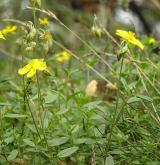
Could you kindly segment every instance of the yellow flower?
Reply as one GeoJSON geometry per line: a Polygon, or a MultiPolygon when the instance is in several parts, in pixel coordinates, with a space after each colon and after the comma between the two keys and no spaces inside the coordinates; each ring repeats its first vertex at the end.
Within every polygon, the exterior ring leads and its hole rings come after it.
{"type": "Polygon", "coordinates": [[[17,26],[11,26],[9,25],[7,26],[3,29],[2,30],[3,35],[7,35],[9,33],[15,32],[17,28],[17,26]]]}
{"type": "Polygon", "coordinates": [[[148,41],[150,45],[151,44],[152,44],[156,42],[156,39],[152,37],[148,39],[150,40],[148,41]]]}
{"type": "Polygon", "coordinates": [[[68,52],[64,51],[58,53],[54,56],[56,56],[55,60],[60,62],[67,61],[69,60],[71,56],[68,52]]]}
{"type": "Polygon", "coordinates": [[[120,37],[128,42],[134,44],[132,45],[136,45],[143,50],[144,49],[144,45],[136,38],[135,33],[131,32],[132,31],[127,31],[118,29],[117,31],[116,29],[116,35],[120,36],[120,37]]]}
{"type": "Polygon", "coordinates": [[[5,40],[5,38],[0,30],[0,38],[5,40]]]}
{"type": "Polygon", "coordinates": [[[36,73],[37,70],[43,71],[45,70],[47,71],[46,61],[45,63],[44,59],[33,59],[29,61],[29,63],[22,68],[18,70],[18,74],[21,75],[27,74],[28,79],[29,78],[33,77],[36,73]]]}
{"type": "Polygon", "coordinates": [[[49,22],[47,18],[39,18],[39,23],[42,25],[49,25],[49,22]]]}
{"type": "Polygon", "coordinates": [[[44,37],[45,40],[50,41],[52,40],[52,36],[49,32],[45,32],[44,37]]]}

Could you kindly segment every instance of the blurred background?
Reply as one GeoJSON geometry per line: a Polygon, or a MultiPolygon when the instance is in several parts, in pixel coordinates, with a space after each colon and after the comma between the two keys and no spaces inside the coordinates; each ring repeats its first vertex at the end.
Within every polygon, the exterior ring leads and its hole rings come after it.
{"type": "MultiPolygon", "coordinates": [[[[137,32],[140,32],[146,34],[152,34],[158,38],[160,38],[160,1],[158,0],[101,0],[41,0],[40,6],[43,6],[44,9],[48,9],[56,13],[60,19],[61,19],[72,26],[76,26],[78,24],[84,25],[89,28],[93,23],[90,18],[96,14],[98,18],[100,23],[105,26],[109,30],[119,27],[125,26],[129,26],[137,32]]],[[[27,21],[28,20],[32,21],[32,16],[30,12],[26,11],[25,8],[30,5],[31,0],[1,0],[0,7],[0,15],[1,19],[6,18],[14,18],[27,21]]],[[[1,27],[3,26],[1,22],[1,27]]]]}
{"type": "MultiPolygon", "coordinates": [[[[146,35],[149,37],[155,37],[157,40],[160,39],[160,0],[13,0],[1,0],[0,7],[0,29],[2,29],[9,24],[18,25],[22,25],[14,21],[16,20],[18,20],[24,23],[33,22],[33,11],[26,8],[29,6],[31,6],[34,1],[37,3],[37,7],[42,9],[49,10],[56,14],[57,17],[68,27],[91,45],[95,45],[94,46],[96,50],[109,50],[109,52],[114,53],[114,45],[110,44],[110,41],[106,42],[106,37],[101,38],[101,40],[95,39],[93,36],[92,29],[95,25],[98,27],[105,27],[115,38],[115,30],[119,28],[134,31],[138,37],[140,36],[146,35]],[[14,19],[13,22],[5,19],[14,19]]],[[[5,65],[10,65],[4,69],[7,70],[8,67],[8,72],[15,69],[15,73],[17,73],[17,68],[14,67],[20,54],[20,48],[17,44],[22,37],[22,31],[19,35],[19,38],[15,35],[8,36],[7,42],[0,40],[0,58],[4,61],[0,63],[0,69],[3,70],[5,65]],[[12,60],[16,59],[12,64],[8,63],[8,60],[12,60]]],[[[78,54],[83,56],[86,52],[86,47],[80,42],[77,39],[73,34],[69,32],[57,22],[51,18],[48,18],[50,23],[50,30],[52,35],[55,40],[61,43],[69,49],[73,51],[79,50],[78,54]]],[[[41,17],[46,17],[46,15],[41,12],[36,12],[37,19],[41,17]]],[[[57,48],[53,45],[54,49],[50,49],[50,54],[54,54],[57,48]]]]}

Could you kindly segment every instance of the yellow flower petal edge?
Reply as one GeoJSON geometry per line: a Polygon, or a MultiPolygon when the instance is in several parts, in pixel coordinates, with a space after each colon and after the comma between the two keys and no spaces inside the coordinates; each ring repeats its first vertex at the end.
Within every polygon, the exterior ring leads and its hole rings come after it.
{"type": "Polygon", "coordinates": [[[152,37],[150,37],[148,43],[151,44],[155,43],[156,41],[156,39],[152,37]]]}
{"type": "Polygon", "coordinates": [[[6,40],[1,31],[0,32],[0,39],[2,39],[6,40]]]}
{"type": "Polygon", "coordinates": [[[18,74],[21,75],[23,75],[27,73],[27,71],[28,73],[30,69],[31,71],[31,66],[32,65],[28,64],[22,68],[18,70],[18,74]]]}
{"type": "Polygon", "coordinates": [[[30,70],[27,74],[27,78],[31,78],[32,77],[36,74],[36,70],[34,69],[30,70]]]}
{"type": "Polygon", "coordinates": [[[120,36],[121,38],[132,44],[137,46],[143,50],[144,49],[144,45],[140,42],[141,41],[137,39],[134,32],[122,30],[121,29],[117,29],[116,31],[116,35],[120,36]]]}
{"type": "Polygon", "coordinates": [[[12,33],[16,31],[17,27],[18,26],[13,26],[10,25],[6,26],[3,30],[2,28],[2,33],[3,35],[7,35],[8,33],[12,33]]]}
{"type": "Polygon", "coordinates": [[[66,51],[63,51],[58,53],[54,56],[56,56],[55,60],[59,62],[68,61],[70,59],[71,55],[66,51]]]}
{"type": "Polygon", "coordinates": [[[33,59],[29,61],[27,65],[26,65],[22,68],[19,69],[18,72],[19,75],[23,75],[27,74],[27,78],[29,78],[33,77],[36,73],[37,70],[42,71],[47,71],[47,66],[45,61],[43,60],[45,59],[33,59]]]}

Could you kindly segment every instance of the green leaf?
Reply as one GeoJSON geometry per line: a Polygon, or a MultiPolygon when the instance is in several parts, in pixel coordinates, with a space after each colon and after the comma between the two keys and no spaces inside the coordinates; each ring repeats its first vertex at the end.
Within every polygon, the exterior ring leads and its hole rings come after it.
{"type": "Polygon", "coordinates": [[[9,144],[13,142],[14,141],[14,137],[12,136],[10,136],[4,139],[5,144],[6,143],[9,144]]]}
{"type": "Polygon", "coordinates": [[[26,118],[28,116],[19,114],[13,114],[9,113],[4,116],[7,118],[26,118]]]}
{"type": "Polygon", "coordinates": [[[118,61],[121,60],[122,57],[127,53],[128,47],[125,41],[122,41],[121,43],[121,47],[120,48],[117,52],[117,57],[118,61]]]}
{"type": "Polygon", "coordinates": [[[12,81],[9,81],[9,83],[11,86],[11,88],[12,86],[15,91],[16,89],[16,91],[21,93],[21,88],[12,81]]]}
{"type": "Polygon", "coordinates": [[[8,161],[15,159],[16,158],[18,154],[18,150],[13,150],[13,152],[12,150],[7,158],[7,160],[10,160],[8,161]]]}
{"type": "Polygon", "coordinates": [[[121,77],[121,82],[123,86],[127,93],[128,91],[129,93],[129,88],[127,83],[125,79],[121,77]]]}
{"type": "Polygon", "coordinates": [[[37,0],[37,4],[38,4],[40,8],[41,5],[41,0],[37,0]]]}
{"type": "Polygon", "coordinates": [[[84,105],[84,107],[89,108],[94,108],[98,106],[96,105],[100,105],[98,104],[102,103],[102,101],[93,101],[95,102],[90,102],[84,105]]]}
{"type": "Polygon", "coordinates": [[[0,83],[4,83],[9,81],[9,79],[0,79],[0,83]]]}
{"type": "Polygon", "coordinates": [[[58,146],[65,143],[70,139],[66,137],[58,137],[60,138],[55,138],[51,140],[49,140],[47,141],[49,146],[53,146],[51,147],[55,146],[58,146]]]}
{"type": "Polygon", "coordinates": [[[127,100],[128,105],[129,104],[136,102],[140,102],[141,100],[141,99],[135,96],[130,98],[127,100]]]}
{"type": "Polygon", "coordinates": [[[45,96],[44,100],[45,98],[45,103],[48,104],[53,102],[57,100],[58,96],[57,94],[49,94],[46,96],[45,96]]]}
{"type": "Polygon", "coordinates": [[[0,102],[0,106],[13,106],[15,105],[10,103],[4,102],[0,102]]]}
{"type": "Polygon", "coordinates": [[[85,144],[89,144],[89,145],[97,143],[96,142],[96,140],[91,138],[87,138],[85,142],[85,144]]]}
{"type": "Polygon", "coordinates": [[[28,145],[32,147],[35,147],[35,145],[31,140],[27,139],[23,139],[23,142],[28,145]]]}
{"type": "Polygon", "coordinates": [[[42,115],[43,121],[43,126],[44,128],[48,128],[49,123],[52,117],[52,113],[49,111],[45,111],[45,113],[44,111],[42,115]]]}
{"type": "Polygon", "coordinates": [[[148,96],[142,95],[137,95],[137,97],[142,99],[143,100],[150,102],[152,102],[154,100],[148,96]]]}
{"type": "Polygon", "coordinates": [[[75,139],[74,140],[74,144],[82,144],[86,142],[87,140],[87,138],[77,138],[75,139]]]}
{"type": "Polygon", "coordinates": [[[112,156],[109,156],[106,158],[105,165],[114,165],[113,157],[112,156]]]}
{"type": "Polygon", "coordinates": [[[68,112],[70,110],[67,108],[60,108],[62,109],[55,114],[62,115],[68,112]]]}
{"type": "Polygon", "coordinates": [[[26,125],[33,133],[37,133],[37,131],[34,125],[30,124],[26,124],[26,125]]]}
{"type": "Polygon", "coordinates": [[[74,147],[68,148],[63,150],[59,152],[57,156],[61,158],[67,157],[71,155],[76,152],[79,148],[80,147],[75,146],[74,147]]]}

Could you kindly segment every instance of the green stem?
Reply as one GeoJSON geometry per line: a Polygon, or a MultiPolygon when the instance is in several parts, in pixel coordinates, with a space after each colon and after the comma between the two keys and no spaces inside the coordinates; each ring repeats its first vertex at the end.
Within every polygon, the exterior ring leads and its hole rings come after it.
{"type": "Polygon", "coordinates": [[[34,115],[33,114],[30,106],[28,97],[26,97],[26,100],[28,107],[29,110],[33,121],[35,127],[38,135],[39,136],[41,141],[42,141],[38,128],[38,127],[34,118],[34,115]]]}
{"type": "Polygon", "coordinates": [[[37,86],[38,98],[38,106],[40,121],[42,130],[45,143],[47,148],[50,153],[51,157],[50,156],[51,160],[49,160],[53,163],[54,162],[54,158],[52,157],[52,153],[51,153],[47,142],[47,138],[45,132],[43,124],[43,122],[41,114],[41,107],[44,113],[45,112],[42,99],[41,93],[39,80],[38,75],[38,73],[36,73],[37,86]]]}
{"type": "MultiPolygon", "coordinates": [[[[123,109],[123,105],[122,108],[118,113],[119,98],[120,89],[118,87],[117,96],[116,103],[115,112],[113,117],[113,121],[110,131],[111,131],[108,138],[108,142],[106,146],[106,150],[105,148],[106,152],[106,155],[108,151],[110,146],[111,140],[113,133],[114,127],[116,126],[117,120],[119,117],[123,109]]],[[[118,81],[120,84],[122,71],[124,60],[124,56],[122,56],[122,58],[120,68],[119,77],[118,81]]]]}
{"type": "Polygon", "coordinates": [[[41,112],[42,114],[41,110],[41,106],[44,113],[44,107],[43,106],[41,94],[39,80],[37,72],[36,75],[37,85],[38,99],[38,107],[40,120],[41,126],[43,133],[44,138],[46,143],[46,147],[48,145],[45,134],[44,129],[42,116],[41,112]]]}

